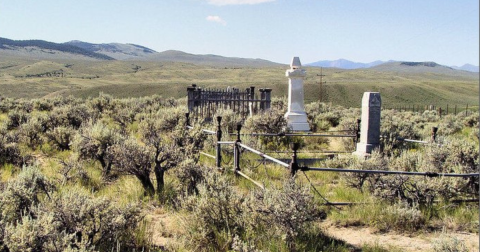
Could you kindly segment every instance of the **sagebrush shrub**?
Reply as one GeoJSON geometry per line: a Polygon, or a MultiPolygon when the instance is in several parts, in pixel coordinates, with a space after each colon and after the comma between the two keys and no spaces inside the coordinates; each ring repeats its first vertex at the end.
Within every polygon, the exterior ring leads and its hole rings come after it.
{"type": "Polygon", "coordinates": [[[115,129],[99,121],[95,123],[90,122],[85,124],[75,136],[73,140],[72,145],[73,149],[79,154],[79,158],[84,159],[90,159],[95,160],[100,162],[104,175],[108,176],[110,174],[112,163],[107,154],[107,149],[120,140],[121,136],[115,129]]]}
{"type": "Polygon", "coordinates": [[[15,109],[17,110],[10,111],[8,114],[7,125],[7,129],[9,130],[17,128],[21,125],[27,122],[30,117],[30,114],[27,113],[22,110],[21,110],[15,109]]]}
{"type": "Polygon", "coordinates": [[[33,116],[28,122],[21,125],[18,132],[20,140],[26,144],[31,148],[36,148],[44,143],[44,134],[46,130],[46,116],[33,116]]]}
{"type": "Polygon", "coordinates": [[[89,99],[86,104],[93,112],[96,116],[97,117],[101,117],[102,114],[107,112],[113,110],[115,101],[113,97],[113,96],[100,92],[98,97],[92,98],[94,99],[89,99]]]}
{"type": "Polygon", "coordinates": [[[55,148],[61,151],[70,150],[71,148],[71,144],[76,133],[74,129],[71,127],[69,127],[60,126],[46,132],[46,136],[49,141],[52,145],[55,148]]]}
{"type": "MultiPolygon", "coordinates": [[[[357,158],[350,161],[352,161],[349,165],[350,168],[360,170],[388,170],[388,163],[381,153],[377,151],[373,151],[371,155],[368,159],[357,158]]],[[[371,187],[375,185],[377,180],[379,179],[380,175],[376,174],[363,173],[357,172],[353,172],[351,173],[344,173],[344,178],[346,179],[347,185],[362,190],[365,183],[368,181],[368,186],[371,187]]]]}
{"type": "MultiPolygon", "coordinates": [[[[258,114],[253,116],[246,119],[242,128],[242,132],[247,133],[260,133],[279,134],[284,133],[290,131],[287,128],[287,122],[282,111],[273,108],[269,110],[258,114]]],[[[277,137],[273,138],[269,136],[259,136],[257,137],[253,137],[249,142],[247,136],[243,138],[248,145],[256,146],[261,149],[282,149],[288,147],[290,140],[286,137],[277,137]]]]}
{"type": "Polygon", "coordinates": [[[419,138],[421,137],[420,133],[416,131],[415,126],[408,119],[404,117],[402,113],[396,112],[397,111],[383,110],[381,117],[381,124],[380,135],[381,133],[380,144],[382,149],[385,154],[389,155],[398,155],[401,151],[410,149],[411,144],[400,140],[398,139],[407,139],[420,140],[419,138]]]}
{"type": "Polygon", "coordinates": [[[179,180],[181,189],[180,190],[187,193],[188,195],[198,193],[198,185],[205,181],[206,177],[206,173],[214,172],[214,170],[204,166],[197,164],[194,160],[190,159],[186,159],[181,163],[178,166],[176,170],[175,175],[179,180]]]}
{"type": "Polygon", "coordinates": [[[469,250],[465,244],[465,242],[456,237],[447,235],[442,235],[439,239],[435,240],[432,245],[434,252],[468,252],[469,250]]]}
{"type": "Polygon", "coordinates": [[[89,110],[87,106],[83,104],[78,105],[67,105],[59,107],[55,107],[49,114],[48,129],[52,130],[54,128],[61,126],[67,127],[71,127],[75,129],[79,129],[81,125],[89,120],[97,119],[99,117],[94,117],[93,112],[89,110]]]}
{"type": "Polygon", "coordinates": [[[254,220],[255,225],[262,225],[279,236],[283,237],[289,248],[295,249],[295,238],[304,233],[310,226],[313,221],[317,221],[326,218],[326,213],[322,209],[318,208],[316,203],[310,191],[310,188],[296,184],[294,180],[290,179],[283,183],[283,188],[262,190],[255,191],[254,197],[254,201],[250,202],[249,206],[257,216],[254,220]]]}
{"type": "Polygon", "coordinates": [[[35,205],[39,204],[41,198],[51,195],[54,187],[52,183],[41,173],[37,167],[24,167],[16,179],[7,183],[4,189],[0,194],[0,218],[5,224],[10,223],[14,223],[22,218],[22,216],[33,216],[32,209],[35,205]]]}
{"type": "Polygon", "coordinates": [[[376,226],[382,231],[392,230],[405,231],[416,231],[424,228],[426,223],[426,219],[420,210],[419,211],[418,205],[413,205],[411,206],[405,203],[401,202],[400,203],[396,203],[388,207],[382,211],[381,216],[378,216],[379,220],[377,221],[376,226]]]}
{"type": "Polygon", "coordinates": [[[5,251],[104,251],[109,250],[121,244],[122,248],[131,250],[143,246],[145,241],[136,241],[135,232],[142,217],[138,205],[128,205],[118,208],[115,203],[105,198],[97,198],[84,190],[76,187],[58,191],[36,167],[26,167],[17,177],[6,184],[5,189],[0,194],[0,250],[5,251]]]}
{"type": "Polygon", "coordinates": [[[211,173],[204,182],[198,186],[198,195],[192,195],[187,197],[183,202],[183,208],[191,212],[192,216],[186,231],[186,239],[194,251],[207,251],[211,249],[220,250],[227,250],[231,247],[232,239],[235,234],[242,235],[246,226],[241,218],[243,212],[242,205],[243,199],[235,191],[231,180],[221,174],[215,173],[211,173]]]}
{"type": "Polygon", "coordinates": [[[153,149],[141,144],[133,137],[129,137],[109,147],[107,151],[108,159],[112,161],[115,171],[121,174],[132,175],[136,177],[141,183],[147,194],[153,195],[155,191],[153,184],[150,179],[150,174],[152,170],[152,166],[154,155],[153,149]]]}
{"type": "Polygon", "coordinates": [[[73,180],[74,181],[76,180],[85,181],[89,179],[89,177],[84,167],[84,165],[79,159],[78,161],[78,156],[74,154],[72,154],[66,158],[62,159],[59,160],[60,168],[58,172],[60,175],[62,180],[62,184],[64,185],[68,182],[73,180]]]}
{"type": "Polygon", "coordinates": [[[185,117],[180,116],[179,110],[172,108],[177,113],[172,113],[168,116],[168,110],[158,114],[153,117],[145,117],[139,125],[139,131],[142,141],[152,149],[154,171],[157,183],[157,193],[162,193],[164,185],[164,175],[166,171],[177,166],[183,160],[187,158],[193,159],[197,163],[199,159],[199,153],[203,146],[207,136],[203,133],[199,127],[187,130],[185,126],[185,117]]]}
{"type": "Polygon", "coordinates": [[[24,155],[20,149],[20,148],[17,143],[10,143],[3,141],[5,140],[0,140],[0,164],[5,164],[7,163],[12,164],[19,167],[31,161],[31,156],[27,155],[24,155]]]}

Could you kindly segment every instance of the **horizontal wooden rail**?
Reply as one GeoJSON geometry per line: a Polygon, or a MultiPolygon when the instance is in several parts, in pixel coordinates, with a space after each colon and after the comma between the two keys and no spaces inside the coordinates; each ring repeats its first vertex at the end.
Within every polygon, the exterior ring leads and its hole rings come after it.
{"type": "Polygon", "coordinates": [[[424,144],[428,144],[431,142],[425,141],[415,140],[402,138],[398,137],[397,136],[397,140],[406,142],[419,143],[424,144]]]}
{"type": "Polygon", "coordinates": [[[260,183],[254,180],[247,175],[238,170],[236,170],[235,173],[245,178],[250,181],[257,186],[262,189],[265,190],[265,187],[260,183]]]}
{"type": "Polygon", "coordinates": [[[237,143],[233,141],[220,141],[216,143],[218,144],[227,145],[233,144],[237,143]]]}
{"type": "Polygon", "coordinates": [[[200,154],[204,155],[211,158],[216,159],[216,157],[207,153],[203,152],[200,152],[200,154]]]}
{"type": "Polygon", "coordinates": [[[213,135],[217,134],[216,133],[216,132],[211,130],[202,129],[202,132],[213,135]]]}
{"type": "Polygon", "coordinates": [[[262,157],[266,159],[270,160],[287,168],[291,167],[290,166],[290,165],[279,160],[269,156],[263,153],[245,145],[240,143],[237,143],[237,145],[254,153],[257,154],[262,157]]]}

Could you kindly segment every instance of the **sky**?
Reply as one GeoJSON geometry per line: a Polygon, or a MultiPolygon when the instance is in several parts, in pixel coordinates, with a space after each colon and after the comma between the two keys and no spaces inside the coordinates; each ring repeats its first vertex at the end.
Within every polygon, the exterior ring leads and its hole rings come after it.
{"type": "Polygon", "coordinates": [[[94,43],[132,43],[148,47],[159,52],[167,50],[178,50],[195,54],[214,54],[228,57],[259,58],[281,63],[290,63],[293,56],[298,56],[303,64],[324,60],[347,59],[356,62],[366,63],[378,60],[431,61],[450,66],[460,66],[467,63],[479,66],[479,0],[473,0],[255,0],[79,0],[0,0],[0,37],[17,40],[39,39],[59,43],[76,40],[94,43]]]}

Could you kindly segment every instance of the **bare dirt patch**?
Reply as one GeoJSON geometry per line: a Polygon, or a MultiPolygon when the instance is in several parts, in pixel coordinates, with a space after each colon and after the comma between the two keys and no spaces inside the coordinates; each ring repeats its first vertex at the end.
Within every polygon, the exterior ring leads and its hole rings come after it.
{"type": "Polygon", "coordinates": [[[364,227],[351,227],[347,228],[343,227],[339,227],[327,222],[322,225],[327,235],[344,241],[356,247],[361,247],[366,244],[372,245],[377,244],[385,248],[394,248],[399,249],[402,251],[433,251],[433,244],[446,235],[450,237],[455,237],[460,240],[463,241],[470,251],[479,251],[479,238],[478,234],[466,233],[440,233],[442,232],[434,233],[423,233],[418,235],[410,236],[408,234],[388,233],[377,233],[372,228],[364,227]]]}

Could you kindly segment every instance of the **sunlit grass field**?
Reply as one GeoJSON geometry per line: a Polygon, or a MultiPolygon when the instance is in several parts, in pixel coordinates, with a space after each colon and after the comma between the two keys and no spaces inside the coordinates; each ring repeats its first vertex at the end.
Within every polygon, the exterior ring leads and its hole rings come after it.
{"type": "MultiPolygon", "coordinates": [[[[101,92],[121,98],[146,96],[157,94],[167,97],[181,98],[186,96],[186,87],[194,83],[205,88],[218,88],[235,87],[243,89],[252,86],[259,88],[273,88],[272,96],[287,97],[288,81],[284,73],[290,66],[270,67],[231,67],[196,65],[188,63],[168,62],[98,61],[43,61],[0,58],[0,86],[3,97],[26,98],[34,98],[72,95],[83,98],[96,97],[101,92]],[[61,72],[63,76],[44,75],[40,78],[36,76],[48,73],[57,73],[61,72]]],[[[456,71],[446,68],[428,72],[432,69],[413,69],[404,68],[380,68],[349,70],[326,68],[321,72],[320,68],[306,67],[307,75],[304,86],[306,103],[320,100],[329,103],[346,107],[360,107],[363,91],[381,92],[384,107],[405,107],[433,105],[444,108],[448,105],[452,108],[457,105],[459,110],[467,106],[471,109],[478,108],[479,82],[478,74],[462,71],[456,71]],[[319,73],[325,75],[322,79],[325,83],[320,87],[319,73]]]]}

